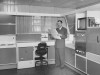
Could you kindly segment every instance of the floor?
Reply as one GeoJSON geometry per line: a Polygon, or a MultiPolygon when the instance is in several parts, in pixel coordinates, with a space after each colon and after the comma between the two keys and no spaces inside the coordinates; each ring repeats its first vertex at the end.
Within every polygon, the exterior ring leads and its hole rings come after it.
{"type": "Polygon", "coordinates": [[[51,65],[47,66],[43,66],[35,68],[19,69],[21,70],[14,69],[2,70],[0,70],[0,75],[82,75],[84,74],[79,74],[72,70],[68,67],[63,68],[65,69],[60,69],[59,67],[55,67],[55,65],[51,65]]]}

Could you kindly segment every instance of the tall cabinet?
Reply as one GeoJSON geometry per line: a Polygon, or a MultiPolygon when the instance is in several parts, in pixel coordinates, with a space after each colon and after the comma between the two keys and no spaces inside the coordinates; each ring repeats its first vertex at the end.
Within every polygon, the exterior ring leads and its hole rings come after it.
{"type": "Polygon", "coordinates": [[[75,47],[76,51],[75,49],[76,53],[75,55],[76,59],[76,63],[75,61],[76,65],[75,64],[76,68],[87,74],[92,75],[96,75],[100,74],[100,71],[97,69],[100,69],[100,59],[99,61],[100,57],[100,13],[99,15],[100,11],[85,11],[85,12],[77,14],[76,17],[76,47],[75,45],[76,49],[75,47]],[[80,30],[80,34],[79,32],[80,30]],[[78,44],[79,42],[79,46],[78,44]],[[79,20],[81,21],[78,21],[79,20]],[[85,33],[82,33],[83,32],[85,33]]]}
{"type": "Polygon", "coordinates": [[[16,24],[16,17],[13,15],[0,15],[0,69],[17,68],[16,67],[16,35],[15,37],[16,33],[16,28],[15,30],[16,24]]]}

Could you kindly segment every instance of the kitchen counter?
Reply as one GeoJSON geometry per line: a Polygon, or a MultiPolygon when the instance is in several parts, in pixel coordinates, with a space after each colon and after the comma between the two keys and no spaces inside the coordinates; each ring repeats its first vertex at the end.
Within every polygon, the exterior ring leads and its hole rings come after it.
{"type": "MultiPolygon", "coordinates": [[[[29,47],[29,45],[31,46],[35,46],[39,45],[37,44],[41,42],[38,41],[34,42],[28,41],[17,41],[17,46],[22,46],[23,43],[24,47],[26,43],[29,47]]],[[[66,41],[65,46],[69,48],[75,49],[75,44],[71,41],[66,41]]],[[[46,42],[48,46],[54,46],[55,45],[55,41],[53,40],[48,41],[46,42]]]]}
{"type": "MultiPolygon", "coordinates": [[[[32,46],[37,46],[39,42],[40,43],[42,41],[33,41],[35,42],[31,41],[17,41],[17,46],[19,47],[32,46]]],[[[47,45],[50,46],[54,46],[55,45],[55,41],[54,40],[50,41],[52,40],[48,41],[46,41],[47,45]]]]}
{"type": "Polygon", "coordinates": [[[65,46],[69,48],[75,49],[75,44],[74,43],[70,41],[66,41],[65,46]]]}

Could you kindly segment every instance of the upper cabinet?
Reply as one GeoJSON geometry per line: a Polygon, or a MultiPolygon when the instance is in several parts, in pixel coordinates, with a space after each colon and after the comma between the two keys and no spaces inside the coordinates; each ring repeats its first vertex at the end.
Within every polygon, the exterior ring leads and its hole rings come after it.
{"type": "Polygon", "coordinates": [[[7,24],[11,25],[15,25],[16,19],[15,21],[15,16],[13,15],[2,15],[1,13],[0,18],[0,26],[1,24],[5,24],[9,25],[7,24]]]}
{"type": "Polygon", "coordinates": [[[17,34],[26,33],[32,33],[32,17],[30,16],[17,16],[17,25],[16,30],[17,28],[17,34]]]}
{"type": "Polygon", "coordinates": [[[41,32],[42,30],[42,21],[43,23],[42,18],[41,16],[35,16],[33,17],[32,18],[32,32],[41,32]]]}
{"type": "Polygon", "coordinates": [[[15,25],[16,27],[16,17],[13,15],[0,15],[0,35],[14,34],[16,34],[15,25]]]}
{"type": "Polygon", "coordinates": [[[38,16],[17,16],[17,34],[30,34],[37,33],[41,32],[42,28],[41,30],[42,24],[42,17],[38,16]]]}
{"type": "Polygon", "coordinates": [[[96,28],[100,27],[100,11],[88,11],[86,12],[88,19],[88,25],[87,23],[88,27],[89,28],[96,28]]]}
{"type": "Polygon", "coordinates": [[[85,11],[81,13],[77,13],[76,16],[76,29],[77,31],[79,27],[79,30],[86,30],[88,28],[98,28],[99,27],[100,29],[100,11],[85,11]]]}
{"type": "Polygon", "coordinates": [[[55,28],[56,27],[57,17],[51,17],[47,16],[49,17],[45,16],[17,16],[17,25],[16,30],[17,28],[17,34],[32,34],[36,33],[34,34],[38,33],[36,34],[41,33],[48,32],[48,29],[55,28]]]}
{"type": "Polygon", "coordinates": [[[47,32],[49,28],[50,29],[52,25],[52,18],[50,17],[44,17],[44,26],[46,27],[43,27],[43,31],[47,32]]]}

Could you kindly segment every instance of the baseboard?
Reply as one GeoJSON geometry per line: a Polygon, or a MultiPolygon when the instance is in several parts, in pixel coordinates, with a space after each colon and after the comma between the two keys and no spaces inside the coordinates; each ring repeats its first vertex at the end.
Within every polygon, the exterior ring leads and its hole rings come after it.
{"type": "Polygon", "coordinates": [[[27,61],[19,61],[17,65],[17,69],[29,68],[34,67],[35,67],[35,61],[33,60],[29,60],[27,61]]]}
{"type": "Polygon", "coordinates": [[[15,63],[13,64],[6,64],[0,65],[0,70],[9,69],[17,68],[17,64],[15,63]]]}
{"type": "Polygon", "coordinates": [[[48,59],[48,64],[55,64],[55,59],[48,59]]]}
{"type": "Polygon", "coordinates": [[[66,62],[64,63],[66,63],[65,66],[66,66],[78,73],[82,75],[89,75],[79,70],[73,66],[69,64],[66,62]]]}

